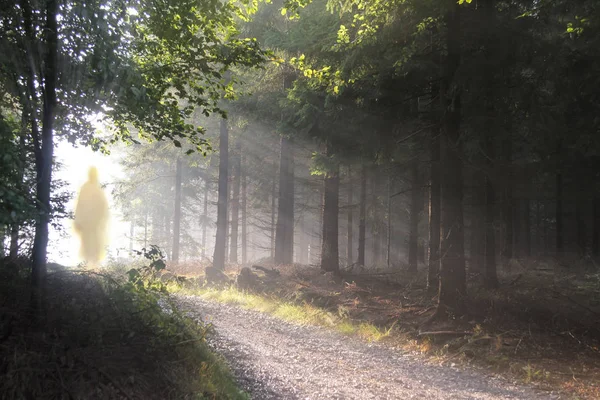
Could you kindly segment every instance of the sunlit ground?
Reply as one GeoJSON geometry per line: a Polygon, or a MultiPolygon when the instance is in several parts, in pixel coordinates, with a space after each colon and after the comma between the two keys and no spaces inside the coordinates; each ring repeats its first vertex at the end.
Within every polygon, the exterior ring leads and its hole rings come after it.
{"type": "MultiPolygon", "coordinates": [[[[122,178],[123,172],[116,156],[106,156],[85,147],[74,147],[68,143],[60,143],[57,147],[55,153],[57,161],[63,164],[62,168],[55,172],[54,178],[63,180],[69,185],[65,188],[75,194],[67,206],[67,211],[74,212],[75,200],[80,187],[86,181],[89,167],[94,165],[98,168],[100,183],[106,185],[105,192],[109,202],[111,215],[109,231],[109,246],[106,259],[101,264],[105,264],[107,259],[119,257],[128,257],[129,231],[129,223],[124,221],[116,206],[112,193],[115,182],[122,178]]],[[[78,256],[79,250],[79,242],[73,233],[73,219],[62,220],[63,233],[51,228],[48,255],[49,261],[71,266],[77,265],[81,261],[78,256]]]]}

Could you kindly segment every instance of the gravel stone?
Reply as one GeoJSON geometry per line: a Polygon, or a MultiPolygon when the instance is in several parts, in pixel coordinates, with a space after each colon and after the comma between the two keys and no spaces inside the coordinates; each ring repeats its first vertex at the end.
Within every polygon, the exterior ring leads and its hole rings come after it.
{"type": "Polygon", "coordinates": [[[488,374],[481,370],[452,366],[437,366],[426,363],[422,356],[405,352],[380,344],[370,343],[319,327],[294,325],[266,314],[229,305],[207,301],[196,296],[175,295],[174,299],[181,309],[214,325],[217,334],[210,336],[209,343],[214,350],[224,356],[242,387],[256,400],[288,399],[308,400],[337,399],[341,400],[364,399],[474,400],[511,399],[544,400],[563,399],[558,393],[540,391],[528,386],[516,384],[506,379],[488,374]]]}

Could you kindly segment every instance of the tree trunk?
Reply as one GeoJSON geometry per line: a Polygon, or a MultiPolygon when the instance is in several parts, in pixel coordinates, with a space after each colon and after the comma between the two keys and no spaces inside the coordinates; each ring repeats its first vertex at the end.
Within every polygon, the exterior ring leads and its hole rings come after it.
{"type": "Polygon", "coordinates": [[[278,210],[275,238],[275,263],[282,264],[293,264],[294,226],[294,182],[293,159],[292,144],[290,139],[282,135],[281,142],[279,185],[278,210]]]}
{"type": "Polygon", "coordinates": [[[486,176],[482,171],[476,170],[473,175],[471,191],[472,195],[471,202],[471,224],[470,247],[470,261],[469,265],[470,271],[474,272],[483,270],[485,262],[485,243],[486,227],[485,222],[486,188],[486,176]]]}
{"type": "Polygon", "coordinates": [[[235,147],[235,153],[232,160],[232,175],[233,180],[232,183],[231,214],[231,228],[230,245],[229,262],[232,263],[237,264],[238,260],[238,245],[239,223],[240,197],[241,173],[241,141],[238,137],[235,147]]]}
{"type": "Polygon", "coordinates": [[[388,174],[387,191],[387,233],[386,238],[387,236],[386,251],[386,263],[388,268],[392,265],[391,257],[392,234],[391,211],[392,207],[392,192],[391,194],[392,186],[392,177],[391,173],[388,174]]]}
{"type": "Polygon", "coordinates": [[[593,201],[593,221],[592,248],[592,252],[593,256],[598,257],[600,254],[600,198],[595,197],[593,201]]]}
{"type": "Polygon", "coordinates": [[[174,206],[173,235],[172,253],[171,260],[174,263],[179,263],[180,241],[181,213],[182,197],[182,162],[179,157],[176,162],[175,196],[174,206]]]}
{"type": "Polygon", "coordinates": [[[353,262],[353,200],[353,186],[351,168],[352,167],[348,166],[348,192],[347,196],[348,200],[347,219],[347,264],[352,266],[353,262]]]}
{"type": "Polygon", "coordinates": [[[271,208],[270,241],[271,239],[270,248],[270,257],[274,262],[275,256],[275,229],[276,207],[276,198],[277,194],[276,189],[277,173],[274,169],[273,181],[272,179],[271,202],[271,208]]]}
{"type": "Polygon", "coordinates": [[[420,207],[419,205],[421,198],[419,176],[418,160],[416,159],[412,162],[411,171],[411,188],[410,221],[409,251],[408,264],[408,272],[413,273],[417,273],[418,259],[418,235],[419,213],[418,211],[420,207]]]}
{"type": "Polygon", "coordinates": [[[513,244],[514,234],[513,219],[514,209],[512,173],[512,139],[509,134],[503,144],[503,156],[506,167],[506,173],[505,180],[503,212],[504,225],[504,237],[502,253],[503,262],[508,270],[510,267],[510,260],[514,257],[513,244]]]}
{"type": "MultiPolygon", "coordinates": [[[[338,274],[339,270],[338,232],[339,206],[339,165],[336,165],[333,171],[328,171],[325,176],[324,180],[323,215],[323,229],[321,259],[321,270],[328,271],[338,274]]],[[[328,156],[332,155],[331,145],[328,144],[327,151],[328,156]]]]}
{"type": "Polygon", "coordinates": [[[242,228],[241,226],[242,254],[242,264],[246,266],[247,260],[247,178],[244,163],[242,158],[241,163],[241,220],[242,228]]]}
{"type": "Polygon", "coordinates": [[[523,201],[523,249],[522,254],[527,257],[531,256],[531,203],[530,199],[526,197],[523,201]]]}
{"type": "Polygon", "coordinates": [[[447,36],[447,48],[445,77],[442,81],[441,94],[444,111],[442,137],[442,181],[441,185],[442,201],[441,223],[442,227],[440,285],[437,315],[445,318],[451,315],[462,315],[465,310],[466,284],[464,249],[463,212],[463,166],[460,142],[460,122],[461,114],[460,93],[458,89],[450,90],[450,84],[460,63],[461,54],[460,7],[455,0],[449,0],[449,10],[446,16],[447,36]]]}
{"type": "Polygon", "coordinates": [[[576,205],[575,218],[576,222],[577,242],[578,251],[580,256],[585,256],[587,248],[586,237],[586,227],[584,218],[585,212],[585,200],[581,194],[577,193],[576,205]]]}
{"type": "MultiPolygon", "coordinates": [[[[556,216],[555,214],[556,222],[556,252],[558,256],[561,256],[564,250],[564,239],[563,210],[563,183],[562,172],[558,170],[555,177],[556,179],[556,216]]],[[[558,147],[557,158],[560,154],[561,148],[559,143],[558,147]]]]}
{"type": "Polygon", "coordinates": [[[226,119],[222,119],[220,125],[219,150],[219,171],[218,192],[217,215],[217,226],[213,259],[213,266],[218,269],[224,270],[225,266],[227,226],[228,180],[228,127],[226,119]]]}
{"type": "Polygon", "coordinates": [[[430,196],[429,229],[429,257],[428,264],[427,287],[430,292],[438,288],[439,282],[440,258],[440,242],[441,192],[440,157],[440,139],[438,130],[433,130],[430,144],[431,162],[430,196]]]}
{"type": "Polygon", "coordinates": [[[365,164],[363,163],[361,171],[361,183],[360,203],[359,212],[359,225],[358,248],[358,255],[357,264],[363,266],[365,265],[365,252],[366,230],[366,200],[367,192],[366,194],[367,180],[367,169],[365,164]]]}
{"type": "Polygon", "coordinates": [[[203,204],[202,230],[201,255],[203,260],[206,256],[207,237],[208,217],[208,202],[209,186],[209,182],[208,178],[205,178],[205,184],[203,204]]]}
{"type": "MultiPolygon", "coordinates": [[[[486,204],[485,223],[485,265],[484,284],[486,288],[493,289],[498,288],[498,283],[496,261],[495,231],[494,226],[495,217],[494,213],[495,205],[495,193],[492,180],[489,176],[486,176],[485,181],[485,200],[486,204]]],[[[488,147],[488,154],[490,151],[488,147]]]]}
{"type": "Polygon", "coordinates": [[[36,174],[37,178],[36,193],[36,207],[38,212],[32,254],[32,292],[31,303],[35,310],[41,311],[45,295],[46,262],[49,226],[51,215],[51,191],[53,151],[54,147],[53,138],[53,129],[55,117],[57,72],[58,42],[57,16],[58,10],[57,0],[46,0],[46,44],[45,63],[43,83],[43,113],[41,137],[41,148],[36,149],[36,174]]]}

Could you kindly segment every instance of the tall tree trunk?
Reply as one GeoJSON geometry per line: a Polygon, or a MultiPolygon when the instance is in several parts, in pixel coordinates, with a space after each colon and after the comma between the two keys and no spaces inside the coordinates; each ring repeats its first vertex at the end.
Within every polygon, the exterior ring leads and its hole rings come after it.
{"type": "Polygon", "coordinates": [[[223,118],[220,125],[219,150],[219,171],[218,192],[217,215],[217,226],[213,259],[213,266],[221,270],[225,269],[226,244],[227,226],[228,180],[228,147],[229,138],[227,121],[223,118]]]}
{"type": "Polygon", "coordinates": [[[294,226],[294,186],[293,153],[291,139],[281,136],[281,143],[279,185],[279,192],[277,221],[275,237],[275,263],[284,264],[293,264],[294,226]]]}
{"type": "Polygon", "coordinates": [[[276,189],[277,173],[274,169],[273,181],[272,179],[271,202],[271,212],[270,235],[270,257],[274,262],[275,256],[275,232],[276,224],[275,226],[276,210],[276,198],[277,194],[276,189]]]}
{"type": "Polygon", "coordinates": [[[523,201],[523,255],[527,257],[531,256],[531,201],[527,196],[523,201]]]}
{"type": "Polygon", "coordinates": [[[593,221],[592,248],[592,252],[593,256],[598,257],[600,254],[600,198],[596,197],[593,201],[593,221]]]}
{"type": "Polygon", "coordinates": [[[232,160],[233,161],[232,170],[233,179],[232,183],[231,214],[231,230],[230,245],[229,262],[237,264],[238,260],[238,245],[239,223],[240,197],[241,173],[241,141],[238,137],[235,147],[235,153],[232,160]]]}
{"type": "Polygon", "coordinates": [[[408,272],[413,273],[417,273],[418,259],[418,237],[419,211],[421,200],[421,196],[419,178],[418,160],[416,159],[412,162],[411,169],[411,188],[410,221],[409,247],[408,268],[408,272]]]}
{"type": "Polygon", "coordinates": [[[494,289],[498,287],[498,283],[496,261],[495,233],[494,226],[495,193],[492,181],[490,177],[486,175],[485,182],[486,186],[485,191],[486,211],[485,224],[486,222],[485,237],[485,267],[484,284],[486,288],[494,289]]]}
{"type": "Polygon", "coordinates": [[[514,217],[514,211],[512,161],[512,139],[509,133],[503,144],[503,157],[506,168],[503,209],[503,218],[504,236],[502,254],[503,261],[507,269],[510,269],[510,261],[514,255],[513,247],[514,231],[513,223],[514,217]]]}
{"type": "Polygon", "coordinates": [[[173,263],[179,263],[180,243],[181,212],[182,200],[182,162],[179,157],[176,162],[175,196],[174,207],[173,234],[172,255],[171,259],[173,263]]]}
{"type": "MultiPolygon", "coordinates": [[[[324,271],[330,271],[335,273],[339,273],[338,229],[339,209],[339,165],[336,165],[335,169],[326,173],[324,180],[323,215],[323,229],[321,259],[321,269],[324,271]]],[[[327,145],[327,156],[332,156],[332,149],[330,144],[327,145]]]]}
{"type": "MultiPolygon", "coordinates": [[[[563,209],[563,182],[562,171],[558,168],[555,176],[556,182],[556,216],[555,214],[556,222],[556,252],[558,256],[561,256],[564,250],[564,238],[563,209]]],[[[559,162],[562,148],[562,144],[559,142],[557,145],[557,164],[560,165],[559,162]]]]}
{"type": "Polygon", "coordinates": [[[244,164],[244,160],[242,158],[241,165],[241,221],[242,225],[241,229],[242,251],[242,263],[244,266],[247,262],[247,178],[244,164]]]}
{"type": "Polygon", "coordinates": [[[353,265],[353,207],[353,187],[351,167],[348,165],[348,192],[347,196],[348,200],[347,219],[347,261],[348,265],[353,265]]]}
{"type": "Polygon", "coordinates": [[[441,185],[442,199],[441,223],[442,227],[440,285],[437,316],[460,315],[465,312],[466,281],[464,251],[463,210],[463,167],[460,142],[461,102],[459,89],[450,90],[450,85],[460,63],[461,53],[460,7],[455,0],[448,0],[449,11],[446,16],[447,36],[447,49],[445,77],[442,81],[441,94],[444,110],[442,138],[442,181],[441,185]]]}
{"type": "Polygon", "coordinates": [[[430,202],[429,223],[429,257],[428,264],[427,287],[429,291],[438,290],[439,282],[440,258],[440,242],[441,194],[441,182],[440,159],[440,141],[439,130],[433,130],[431,134],[430,152],[431,154],[430,202]]]}
{"type": "Polygon", "coordinates": [[[129,252],[132,256],[133,254],[133,247],[134,239],[135,223],[133,219],[133,217],[130,222],[129,244],[129,252]]]}
{"type": "Polygon", "coordinates": [[[204,194],[203,205],[202,228],[202,240],[201,245],[202,247],[201,252],[201,256],[203,260],[206,256],[207,238],[208,216],[208,196],[210,187],[208,178],[205,178],[205,183],[204,194]]]}
{"type": "Polygon", "coordinates": [[[587,245],[586,240],[586,227],[584,218],[585,212],[584,208],[585,204],[585,200],[581,194],[577,192],[576,208],[575,217],[576,221],[577,241],[577,245],[579,253],[582,256],[586,254],[587,245]]]}
{"type": "Polygon", "coordinates": [[[392,263],[391,257],[392,235],[392,221],[391,216],[392,204],[392,192],[391,194],[392,186],[392,177],[391,173],[388,174],[387,191],[387,233],[386,238],[387,236],[386,253],[386,262],[388,269],[392,263]]]}
{"type": "Polygon", "coordinates": [[[51,215],[51,192],[53,151],[54,147],[53,138],[53,129],[55,117],[57,73],[58,41],[58,34],[57,19],[58,7],[57,0],[46,0],[46,25],[45,34],[46,38],[45,67],[43,73],[43,110],[41,140],[41,147],[36,147],[36,173],[37,177],[36,194],[36,207],[38,212],[32,254],[32,292],[31,303],[35,310],[41,311],[45,295],[46,261],[50,219],[51,215]]]}
{"type": "Polygon", "coordinates": [[[367,169],[365,164],[363,163],[361,170],[361,183],[360,181],[361,189],[360,195],[359,218],[359,225],[358,248],[358,255],[357,264],[363,266],[365,265],[365,253],[366,231],[366,205],[367,189],[366,191],[367,183],[367,169]]]}
{"type": "Polygon", "coordinates": [[[471,212],[472,210],[471,221],[470,250],[470,263],[469,267],[472,272],[483,270],[485,262],[485,234],[486,230],[485,221],[486,193],[486,176],[482,171],[476,170],[473,175],[471,191],[472,195],[471,202],[471,212]]]}

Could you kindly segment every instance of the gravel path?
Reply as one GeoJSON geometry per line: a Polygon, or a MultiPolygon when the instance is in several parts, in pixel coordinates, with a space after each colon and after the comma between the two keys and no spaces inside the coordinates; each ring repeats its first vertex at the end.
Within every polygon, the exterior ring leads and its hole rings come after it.
{"type": "Polygon", "coordinates": [[[195,317],[210,322],[215,326],[217,333],[211,340],[212,347],[226,358],[243,388],[249,392],[254,400],[287,399],[403,399],[528,399],[561,399],[558,395],[546,392],[542,393],[475,370],[427,365],[419,357],[381,345],[368,343],[317,327],[299,326],[282,321],[266,314],[242,309],[234,306],[210,302],[195,296],[178,296],[174,297],[179,306],[195,317]]]}

